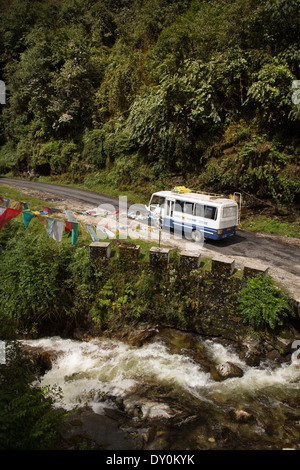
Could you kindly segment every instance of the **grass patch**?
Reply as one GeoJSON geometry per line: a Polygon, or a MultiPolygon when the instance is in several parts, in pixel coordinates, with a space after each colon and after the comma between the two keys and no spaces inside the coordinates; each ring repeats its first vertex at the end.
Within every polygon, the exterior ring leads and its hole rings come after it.
{"type": "Polygon", "coordinates": [[[211,271],[212,265],[212,260],[211,258],[201,257],[201,261],[200,266],[203,270],[207,271],[211,271]]]}
{"type": "Polygon", "coordinates": [[[280,235],[292,237],[300,238],[300,221],[284,222],[277,218],[276,217],[272,218],[262,215],[255,217],[251,217],[246,220],[242,221],[240,227],[243,229],[255,232],[267,233],[276,235],[280,235]]]}
{"type": "Polygon", "coordinates": [[[41,206],[47,204],[42,200],[32,196],[22,193],[22,191],[16,189],[5,185],[0,185],[0,196],[9,198],[18,201],[22,201],[26,202],[30,204],[30,209],[35,210],[41,210],[41,206]]]}
{"type": "Polygon", "coordinates": [[[133,204],[141,204],[148,203],[151,195],[153,191],[149,190],[149,194],[146,198],[144,189],[143,193],[137,189],[132,189],[127,187],[121,190],[120,187],[114,187],[114,185],[109,182],[105,181],[105,175],[103,175],[103,182],[99,182],[100,177],[92,176],[86,177],[83,182],[79,183],[70,182],[64,175],[55,177],[46,176],[42,176],[37,179],[38,182],[52,184],[61,184],[66,186],[70,186],[75,188],[98,192],[99,193],[114,197],[127,196],[128,201],[133,204]]]}

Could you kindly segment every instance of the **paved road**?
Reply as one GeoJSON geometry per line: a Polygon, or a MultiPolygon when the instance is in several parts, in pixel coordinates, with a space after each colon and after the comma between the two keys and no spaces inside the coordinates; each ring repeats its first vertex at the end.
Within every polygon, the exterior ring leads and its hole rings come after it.
{"type": "Polygon", "coordinates": [[[114,204],[114,205],[118,202],[118,198],[112,197],[106,195],[91,191],[65,186],[54,184],[34,182],[27,180],[10,178],[6,178],[0,177],[0,185],[5,184],[12,186],[22,187],[39,191],[45,192],[52,193],[57,196],[61,196],[63,198],[73,199],[87,204],[95,205],[95,207],[101,204],[114,204]]]}
{"type": "MultiPolygon", "coordinates": [[[[300,248],[295,244],[286,243],[283,237],[272,237],[264,236],[241,230],[238,230],[235,236],[225,240],[219,241],[206,240],[204,246],[206,254],[211,252],[211,257],[216,253],[226,256],[230,256],[241,260],[246,259],[256,260],[265,265],[270,266],[285,274],[278,276],[281,278],[285,277],[288,282],[297,283],[296,279],[300,280],[300,248]]],[[[54,184],[42,183],[10,178],[0,178],[0,185],[4,184],[45,192],[52,193],[58,197],[75,200],[96,207],[101,204],[111,204],[118,208],[119,198],[109,196],[92,191],[54,184]]],[[[129,207],[131,202],[128,202],[129,207]]]]}

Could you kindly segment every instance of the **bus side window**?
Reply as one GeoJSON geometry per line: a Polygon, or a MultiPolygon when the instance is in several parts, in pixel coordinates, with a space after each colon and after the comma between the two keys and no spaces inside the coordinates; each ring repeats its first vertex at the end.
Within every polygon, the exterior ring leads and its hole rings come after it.
{"type": "Polygon", "coordinates": [[[184,213],[190,215],[194,214],[193,213],[194,205],[194,203],[189,202],[185,202],[184,205],[184,213]]]}
{"type": "Polygon", "coordinates": [[[205,206],[204,213],[204,217],[212,220],[216,220],[217,216],[217,208],[215,207],[209,206],[205,206]]]}
{"type": "Polygon", "coordinates": [[[175,202],[175,206],[174,211],[182,213],[184,212],[184,202],[179,200],[176,200],[175,202]]]}
{"type": "Polygon", "coordinates": [[[198,204],[195,204],[195,216],[202,217],[204,217],[204,205],[200,204],[196,203],[198,204]]]}

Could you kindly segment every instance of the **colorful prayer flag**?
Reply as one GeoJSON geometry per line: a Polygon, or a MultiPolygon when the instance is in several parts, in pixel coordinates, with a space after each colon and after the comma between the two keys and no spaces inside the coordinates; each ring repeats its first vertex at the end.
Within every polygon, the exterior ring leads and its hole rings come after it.
{"type": "Polygon", "coordinates": [[[20,214],[22,212],[19,210],[8,208],[0,208],[3,209],[0,213],[0,231],[4,225],[13,218],[20,214]]]}

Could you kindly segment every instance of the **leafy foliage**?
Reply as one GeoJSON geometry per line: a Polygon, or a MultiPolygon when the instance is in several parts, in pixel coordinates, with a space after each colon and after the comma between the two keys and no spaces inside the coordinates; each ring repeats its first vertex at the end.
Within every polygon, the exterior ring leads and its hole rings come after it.
{"type": "Polygon", "coordinates": [[[285,204],[299,199],[299,176],[286,158],[286,167],[275,166],[267,153],[265,163],[257,165],[253,153],[238,171],[231,174],[234,162],[221,152],[216,155],[215,146],[226,148],[228,131],[242,120],[251,131],[249,146],[253,135],[280,147],[280,152],[296,158],[299,145],[299,106],[292,102],[292,82],[300,78],[299,33],[299,1],[221,0],[147,0],[143,1],[85,0],[41,1],[13,0],[4,8],[0,31],[0,73],[7,85],[8,94],[7,105],[0,108],[0,170],[21,172],[33,168],[36,174],[66,174],[69,179],[82,181],[87,173],[101,171],[101,177],[118,188],[123,181],[117,169],[128,160],[126,184],[134,183],[135,169],[146,165],[144,184],[149,173],[154,172],[155,179],[176,173],[188,178],[189,174],[201,175],[192,181],[195,186],[221,191],[237,188],[254,192],[264,188],[264,196],[285,204]],[[294,175],[292,184],[288,183],[290,173],[294,175]]]}
{"type": "Polygon", "coordinates": [[[20,224],[7,224],[1,231],[0,241],[1,253],[0,275],[2,280],[0,287],[0,318],[1,322],[0,337],[6,338],[12,337],[16,328],[27,333],[34,333],[37,324],[40,328],[39,333],[53,325],[56,332],[60,323],[66,326],[69,322],[70,327],[76,322],[80,324],[90,307],[91,294],[95,289],[95,279],[93,275],[93,268],[89,261],[87,250],[77,245],[75,253],[71,244],[61,245],[49,238],[40,222],[33,220],[31,224],[36,224],[33,230],[27,230],[20,224]]]}
{"type": "Polygon", "coordinates": [[[261,329],[266,326],[275,329],[277,325],[282,325],[284,317],[292,313],[292,309],[289,303],[289,297],[283,292],[275,286],[274,282],[270,276],[259,275],[249,279],[245,288],[241,290],[238,296],[239,309],[241,314],[243,317],[243,321],[255,329],[261,329]]]}
{"type": "MultiPolygon", "coordinates": [[[[28,360],[24,359],[20,346],[14,343],[7,343],[6,348],[7,359],[5,365],[0,366],[0,450],[49,450],[54,448],[58,438],[58,430],[61,424],[65,414],[61,411],[55,411],[52,407],[52,400],[47,393],[51,390],[41,390],[37,385],[33,386],[33,381],[36,377],[33,366],[28,360]]],[[[58,392],[52,389],[52,394],[58,392]]]]}

